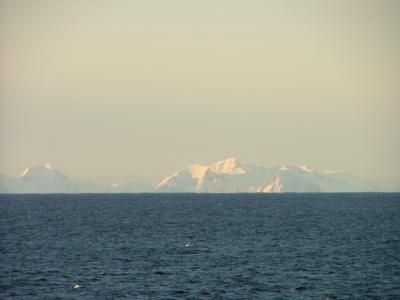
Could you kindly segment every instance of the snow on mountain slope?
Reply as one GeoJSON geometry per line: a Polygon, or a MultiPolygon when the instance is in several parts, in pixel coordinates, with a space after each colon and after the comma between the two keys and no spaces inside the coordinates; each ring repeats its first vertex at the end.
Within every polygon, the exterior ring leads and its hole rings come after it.
{"type": "Polygon", "coordinates": [[[39,166],[32,167],[25,169],[23,173],[22,172],[19,178],[25,192],[40,193],[62,193],[75,192],[75,187],[73,182],[63,174],[59,170],[54,169],[50,164],[46,163],[39,166]]]}
{"type": "Polygon", "coordinates": [[[257,188],[251,187],[248,190],[248,192],[267,193],[273,193],[271,192],[277,193],[282,192],[282,185],[278,174],[275,179],[271,180],[269,180],[264,184],[257,188]]]}
{"type": "Polygon", "coordinates": [[[68,178],[60,172],[52,167],[49,163],[41,165],[27,168],[21,173],[19,177],[14,178],[3,176],[0,177],[0,193],[67,193],[76,192],[76,185],[68,178]]]}
{"type": "Polygon", "coordinates": [[[246,174],[246,170],[238,164],[235,158],[229,158],[229,159],[212,164],[208,166],[198,164],[192,165],[178,171],[172,175],[162,180],[156,187],[156,191],[163,192],[233,192],[237,191],[236,188],[225,176],[229,175],[246,174]]]}
{"type": "Polygon", "coordinates": [[[120,192],[120,189],[115,187],[102,185],[86,182],[81,182],[72,180],[56,169],[49,164],[47,163],[41,165],[27,168],[17,178],[13,178],[4,176],[0,176],[0,193],[97,193],[116,192],[120,192]]]}
{"type": "Polygon", "coordinates": [[[300,166],[280,165],[270,168],[241,163],[235,158],[230,158],[208,165],[194,164],[180,170],[162,180],[156,187],[145,184],[134,184],[124,183],[109,185],[104,185],[73,180],[69,178],[49,164],[45,164],[25,169],[18,178],[12,178],[0,175],[0,193],[121,193],[144,192],[172,192],[179,193],[183,192],[200,193],[244,193],[248,192],[261,193],[302,192],[343,192],[396,191],[394,187],[379,185],[342,171],[334,171],[320,172],[304,165],[300,166]]]}
{"type": "Polygon", "coordinates": [[[248,172],[251,168],[237,161],[238,160],[234,157],[225,160],[216,162],[212,164],[208,167],[211,171],[217,174],[228,174],[233,175],[244,174],[248,172]]]}
{"type": "Polygon", "coordinates": [[[162,192],[195,192],[197,188],[197,185],[199,178],[196,178],[196,173],[192,173],[190,169],[183,169],[164,179],[156,186],[156,190],[162,192]]]}
{"type": "Polygon", "coordinates": [[[245,192],[259,192],[263,193],[280,192],[352,192],[375,191],[380,189],[375,185],[373,185],[358,177],[345,173],[324,173],[313,169],[305,165],[299,166],[278,166],[271,168],[258,167],[253,165],[244,164],[240,162],[235,158],[229,158],[227,159],[213,163],[208,166],[202,165],[189,166],[162,180],[156,187],[156,191],[161,192],[193,192],[197,193],[206,192],[222,193],[245,192]]]}

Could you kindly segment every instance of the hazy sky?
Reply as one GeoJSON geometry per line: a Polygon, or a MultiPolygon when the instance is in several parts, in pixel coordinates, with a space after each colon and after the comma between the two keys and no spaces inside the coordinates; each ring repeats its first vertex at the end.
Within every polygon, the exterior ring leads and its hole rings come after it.
{"type": "Polygon", "coordinates": [[[240,160],[266,166],[281,164],[307,164],[320,170],[335,169],[347,170],[359,175],[400,181],[400,1],[369,0],[301,1],[234,1],[147,0],[139,1],[36,1],[0,0],[0,174],[16,175],[26,166],[49,162],[69,176],[101,182],[133,181],[148,178],[156,180],[190,163],[208,163],[235,155],[240,160]]]}

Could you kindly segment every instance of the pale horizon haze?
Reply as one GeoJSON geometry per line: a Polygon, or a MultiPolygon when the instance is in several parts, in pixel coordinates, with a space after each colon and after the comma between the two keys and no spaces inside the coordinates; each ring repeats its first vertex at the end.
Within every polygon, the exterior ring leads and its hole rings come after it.
{"type": "Polygon", "coordinates": [[[398,184],[400,180],[400,120],[400,2],[388,0],[289,1],[152,1],[100,1],[0,0],[0,174],[16,176],[26,167],[48,162],[69,176],[102,183],[148,181],[154,182],[193,162],[206,164],[234,156],[241,161],[269,167],[279,164],[299,165],[306,164],[318,170],[345,170],[360,176],[398,184]]]}

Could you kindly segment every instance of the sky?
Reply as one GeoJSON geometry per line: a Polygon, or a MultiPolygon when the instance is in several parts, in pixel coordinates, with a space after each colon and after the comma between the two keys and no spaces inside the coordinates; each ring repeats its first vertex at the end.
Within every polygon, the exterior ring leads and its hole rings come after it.
{"type": "Polygon", "coordinates": [[[306,164],[318,170],[346,170],[358,175],[383,181],[400,182],[400,13],[400,2],[395,0],[348,0],[326,1],[313,0],[239,1],[144,0],[128,1],[0,0],[0,173],[16,177],[25,167],[48,162],[71,177],[107,183],[114,182],[156,181],[191,163],[207,163],[235,156],[241,161],[265,166],[306,164]]]}

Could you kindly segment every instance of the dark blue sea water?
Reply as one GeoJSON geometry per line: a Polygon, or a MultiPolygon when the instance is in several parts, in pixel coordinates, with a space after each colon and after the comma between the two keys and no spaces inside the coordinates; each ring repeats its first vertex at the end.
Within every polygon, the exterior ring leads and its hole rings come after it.
{"type": "Polygon", "coordinates": [[[0,299],[279,299],[400,299],[400,194],[242,194],[230,195],[198,194],[94,195],[83,194],[79,195],[0,195],[0,299]],[[74,288],[77,283],[81,288],[74,288]]]}

